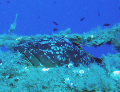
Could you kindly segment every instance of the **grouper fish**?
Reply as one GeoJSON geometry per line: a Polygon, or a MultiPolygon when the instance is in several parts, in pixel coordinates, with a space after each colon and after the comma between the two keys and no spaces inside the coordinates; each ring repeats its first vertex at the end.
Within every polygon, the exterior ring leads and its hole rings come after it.
{"type": "Polygon", "coordinates": [[[80,46],[77,46],[68,39],[66,38],[50,37],[52,38],[45,38],[36,40],[28,41],[25,42],[20,44],[16,47],[14,48],[16,52],[17,51],[18,51],[23,54],[24,57],[23,58],[29,62],[34,66],[39,66],[52,67],[56,67],[60,66],[67,65],[70,63],[71,63],[75,66],[78,67],[76,66],[83,65],[89,65],[89,64],[94,62],[101,63],[101,60],[92,56],[92,55],[88,53],[82,49],[81,50],[80,46]]]}

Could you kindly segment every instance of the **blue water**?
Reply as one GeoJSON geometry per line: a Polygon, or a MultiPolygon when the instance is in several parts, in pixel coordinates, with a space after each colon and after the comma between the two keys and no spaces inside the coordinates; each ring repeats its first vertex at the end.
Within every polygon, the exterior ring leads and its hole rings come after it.
{"type": "MultiPolygon", "coordinates": [[[[15,16],[18,12],[17,24],[16,28],[14,31],[15,34],[20,35],[26,35],[45,34],[50,34],[57,33],[61,30],[64,30],[68,28],[71,28],[72,33],[78,33],[82,34],[84,32],[88,32],[93,29],[98,27],[103,28],[109,28],[113,26],[115,24],[120,22],[120,4],[119,0],[0,0],[0,34],[7,33],[9,29],[11,24],[14,22],[15,16]],[[107,23],[111,24],[110,26],[104,27],[103,24],[104,24],[107,23]],[[53,31],[54,27],[58,29],[58,31],[54,32],[53,31]],[[58,25],[56,25],[52,22],[54,21],[58,23],[58,25]],[[82,21],[79,21],[83,18],[86,18],[82,21]]],[[[101,51],[101,48],[91,48],[92,50],[87,49],[85,48],[88,52],[98,57],[103,53],[112,52],[112,53],[115,52],[111,50],[111,47],[107,46],[108,50],[103,50],[107,47],[103,45],[102,50],[104,51],[101,51]],[[93,50],[95,51],[97,52],[93,52],[93,50]]]]}

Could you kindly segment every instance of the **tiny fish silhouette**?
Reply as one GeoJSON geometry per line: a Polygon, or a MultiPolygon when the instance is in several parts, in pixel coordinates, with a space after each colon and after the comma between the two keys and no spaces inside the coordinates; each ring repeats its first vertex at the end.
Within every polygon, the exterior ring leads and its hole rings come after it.
{"type": "Polygon", "coordinates": [[[111,26],[109,25],[111,24],[107,23],[102,26],[111,26]]]}
{"type": "Polygon", "coordinates": [[[8,3],[12,3],[10,1],[6,1],[8,3]]]}
{"type": "Polygon", "coordinates": [[[98,10],[98,16],[100,16],[100,12],[98,10]]]}
{"type": "Polygon", "coordinates": [[[56,1],[54,1],[54,4],[56,4],[56,1]]]}
{"type": "Polygon", "coordinates": [[[119,5],[119,11],[120,9],[120,3],[119,5]]]}
{"type": "Polygon", "coordinates": [[[58,25],[58,23],[54,21],[52,22],[56,25],[58,25]]]}
{"type": "Polygon", "coordinates": [[[59,29],[55,28],[54,27],[53,31],[57,31],[59,29]]]}
{"type": "Polygon", "coordinates": [[[79,20],[82,21],[86,18],[84,17],[79,20]]]}
{"type": "Polygon", "coordinates": [[[38,20],[40,17],[41,16],[38,16],[38,20]]]}

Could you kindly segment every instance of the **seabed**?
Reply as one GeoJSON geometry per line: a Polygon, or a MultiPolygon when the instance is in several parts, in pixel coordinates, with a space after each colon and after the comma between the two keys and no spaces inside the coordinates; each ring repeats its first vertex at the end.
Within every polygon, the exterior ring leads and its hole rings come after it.
{"type": "Polygon", "coordinates": [[[96,92],[98,91],[103,92],[114,92],[119,92],[120,90],[120,40],[119,42],[120,36],[120,24],[116,24],[110,29],[99,29],[93,30],[88,33],[80,34],[71,34],[71,32],[70,28],[64,30],[57,34],[49,35],[42,35],[38,34],[34,36],[21,36],[11,33],[13,34],[4,34],[0,35],[0,48],[1,46],[0,55],[0,92],[89,92],[87,91],[96,92]],[[110,53],[106,56],[103,54],[101,57],[102,62],[106,65],[103,67],[95,63],[92,63],[88,66],[86,66],[82,65],[78,67],[74,67],[72,64],[68,64],[68,67],[63,66],[61,67],[53,67],[37,66],[37,67],[30,65],[28,65],[28,61],[22,58],[22,54],[19,52],[15,52],[13,49],[21,43],[33,40],[41,39],[48,37],[55,37],[64,38],[69,40],[81,46],[96,47],[96,48],[103,45],[107,44],[108,45],[113,45],[113,48],[116,52],[116,54],[112,54],[110,53]],[[7,48],[8,50],[7,52],[3,52],[2,48],[7,48]]]}

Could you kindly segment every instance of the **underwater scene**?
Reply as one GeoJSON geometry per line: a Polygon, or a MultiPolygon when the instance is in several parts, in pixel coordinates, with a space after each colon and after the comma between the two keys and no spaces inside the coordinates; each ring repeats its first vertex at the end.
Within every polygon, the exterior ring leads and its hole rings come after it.
{"type": "Polygon", "coordinates": [[[0,92],[120,92],[120,0],[33,0],[0,0],[0,92]]]}

